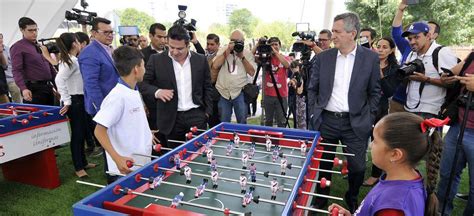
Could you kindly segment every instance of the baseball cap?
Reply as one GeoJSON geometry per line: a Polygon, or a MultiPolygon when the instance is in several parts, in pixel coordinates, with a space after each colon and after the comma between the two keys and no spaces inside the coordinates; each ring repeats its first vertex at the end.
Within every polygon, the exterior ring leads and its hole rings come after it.
{"type": "Polygon", "coordinates": [[[429,25],[424,22],[414,22],[416,23],[412,23],[406,31],[402,33],[402,37],[406,37],[410,34],[417,34],[423,32],[429,32],[429,25]]]}

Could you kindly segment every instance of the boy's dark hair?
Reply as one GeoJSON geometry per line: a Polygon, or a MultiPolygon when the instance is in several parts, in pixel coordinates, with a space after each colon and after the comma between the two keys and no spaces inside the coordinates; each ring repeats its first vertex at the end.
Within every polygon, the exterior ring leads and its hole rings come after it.
{"type": "Polygon", "coordinates": [[[434,32],[439,34],[438,35],[440,34],[440,29],[441,31],[440,26],[437,22],[430,20],[432,21],[428,21],[428,24],[432,24],[436,26],[434,32]]]}
{"type": "Polygon", "coordinates": [[[442,147],[442,142],[441,138],[436,130],[429,137],[430,129],[423,133],[421,130],[421,123],[423,122],[423,118],[412,113],[403,112],[390,114],[381,119],[380,122],[383,129],[382,130],[381,138],[384,140],[388,147],[392,149],[397,148],[403,150],[406,155],[406,162],[415,168],[415,165],[426,156],[426,176],[427,176],[425,185],[427,190],[428,196],[425,205],[425,215],[436,215],[438,207],[438,200],[434,192],[438,176],[442,147]]]}
{"type": "Polygon", "coordinates": [[[149,29],[149,34],[153,35],[154,36],[156,32],[156,29],[163,30],[161,31],[166,31],[166,27],[163,24],[159,23],[155,23],[151,25],[149,29]]]}
{"type": "Polygon", "coordinates": [[[92,29],[91,30],[97,31],[98,29],[98,27],[99,23],[103,23],[108,25],[111,24],[111,21],[105,18],[99,17],[95,17],[97,18],[94,18],[91,24],[92,25],[92,29]]]}
{"type": "Polygon", "coordinates": [[[188,45],[190,40],[190,36],[188,31],[183,27],[179,25],[173,25],[168,31],[168,37],[169,39],[178,40],[185,40],[186,45],[188,45]]]}
{"type": "Polygon", "coordinates": [[[368,31],[370,32],[371,40],[372,40],[374,41],[377,35],[376,31],[373,29],[369,27],[361,29],[361,33],[363,31],[368,31]]]}
{"type": "Polygon", "coordinates": [[[86,33],[82,32],[77,32],[75,33],[77,37],[79,42],[81,43],[86,42],[86,46],[87,45],[90,43],[90,39],[88,35],[86,33]]]}
{"type": "Polygon", "coordinates": [[[207,35],[206,40],[214,40],[214,42],[218,44],[220,43],[220,39],[219,36],[213,33],[211,33],[207,35]]]}
{"type": "Polygon", "coordinates": [[[28,17],[21,17],[18,22],[19,28],[21,29],[25,29],[27,25],[37,25],[35,21],[28,17]]]}
{"type": "Polygon", "coordinates": [[[128,76],[131,72],[134,67],[141,64],[143,60],[144,57],[140,50],[136,48],[129,46],[122,46],[113,51],[113,59],[116,67],[120,76],[128,76]]]}
{"type": "Polygon", "coordinates": [[[269,38],[267,43],[270,44],[274,42],[278,42],[278,43],[281,47],[281,42],[279,38],[277,37],[271,37],[269,38]]]}

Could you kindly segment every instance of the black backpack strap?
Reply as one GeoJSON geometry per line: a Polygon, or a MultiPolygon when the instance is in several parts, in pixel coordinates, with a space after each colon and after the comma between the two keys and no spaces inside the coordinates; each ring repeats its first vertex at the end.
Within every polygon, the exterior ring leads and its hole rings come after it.
{"type": "Polygon", "coordinates": [[[438,58],[440,50],[445,46],[439,46],[433,50],[432,57],[432,62],[436,70],[439,72],[438,63],[438,58]]]}

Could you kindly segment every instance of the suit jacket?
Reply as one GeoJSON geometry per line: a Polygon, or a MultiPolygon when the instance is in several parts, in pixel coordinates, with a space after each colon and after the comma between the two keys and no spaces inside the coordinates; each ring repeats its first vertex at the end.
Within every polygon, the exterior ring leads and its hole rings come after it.
{"type": "MultiPolygon", "coordinates": [[[[147,97],[155,96],[155,92],[159,89],[174,89],[174,95],[172,99],[166,103],[161,100],[156,99],[157,121],[157,127],[161,133],[168,135],[174,127],[178,106],[178,92],[172,60],[169,56],[167,51],[159,54],[155,54],[151,56],[147,64],[144,79],[141,85],[143,94],[147,97]]],[[[210,74],[208,62],[205,56],[191,51],[190,64],[191,64],[192,96],[193,103],[197,105],[210,116],[212,113],[212,103],[211,98],[212,86],[210,80],[210,74]]]]}
{"type": "Polygon", "coordinates": [[[85,107],[87,112],[92,115],[96,114],[100,108],[102,102],[105,97],[112,89],[117,84],[119,76],[112,59],[99,42],[93,40],[90,44],[81,51],[78,60],[83,80],[84,87],[85,107]]]}
{"type": "MultiPolygon", "coordinates": [[[[357,46],[356,54],[349,88],[348,99],[349,110],[351,126],[357,136],[362,139],[367,139],[370,134],[372,127],[378,108],[379,100],[381,96],[380,81],[380,68],[378,56],[376,53],[364,47],[357,46]]],[[[333,48],[317,55],[310,70],[311,76],[308,91],[309,112],[313,129],[319,129],[322,122],[321,114],[327,105],[332,93],[335,78],[336,61],[338,50],[333,48]]]]}

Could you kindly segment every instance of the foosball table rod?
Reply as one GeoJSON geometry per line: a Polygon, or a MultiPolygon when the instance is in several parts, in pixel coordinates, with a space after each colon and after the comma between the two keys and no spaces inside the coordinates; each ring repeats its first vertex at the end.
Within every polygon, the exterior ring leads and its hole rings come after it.
{"type": "MultiPolygon", "coordinates": [[[[183,201],[179,203],[182,204],[195,207],[202,208],[215,211],[221,212],[240,215],[244,215],[244,213],[230,210],[223,208],[218,208],[199,204],[183,201]]],[[[162,197],[160,196],[137,192],[130,189],[124,188],[118,188],[118,190],[124,194],[133,194],[135,195],[147,197],[155,199],[163,200],[171,202],[174,200],[172,198],[162,197]]],[[[106,186],[93,183],[77,180],[76,183],[102,188],[106,186]]]]}

